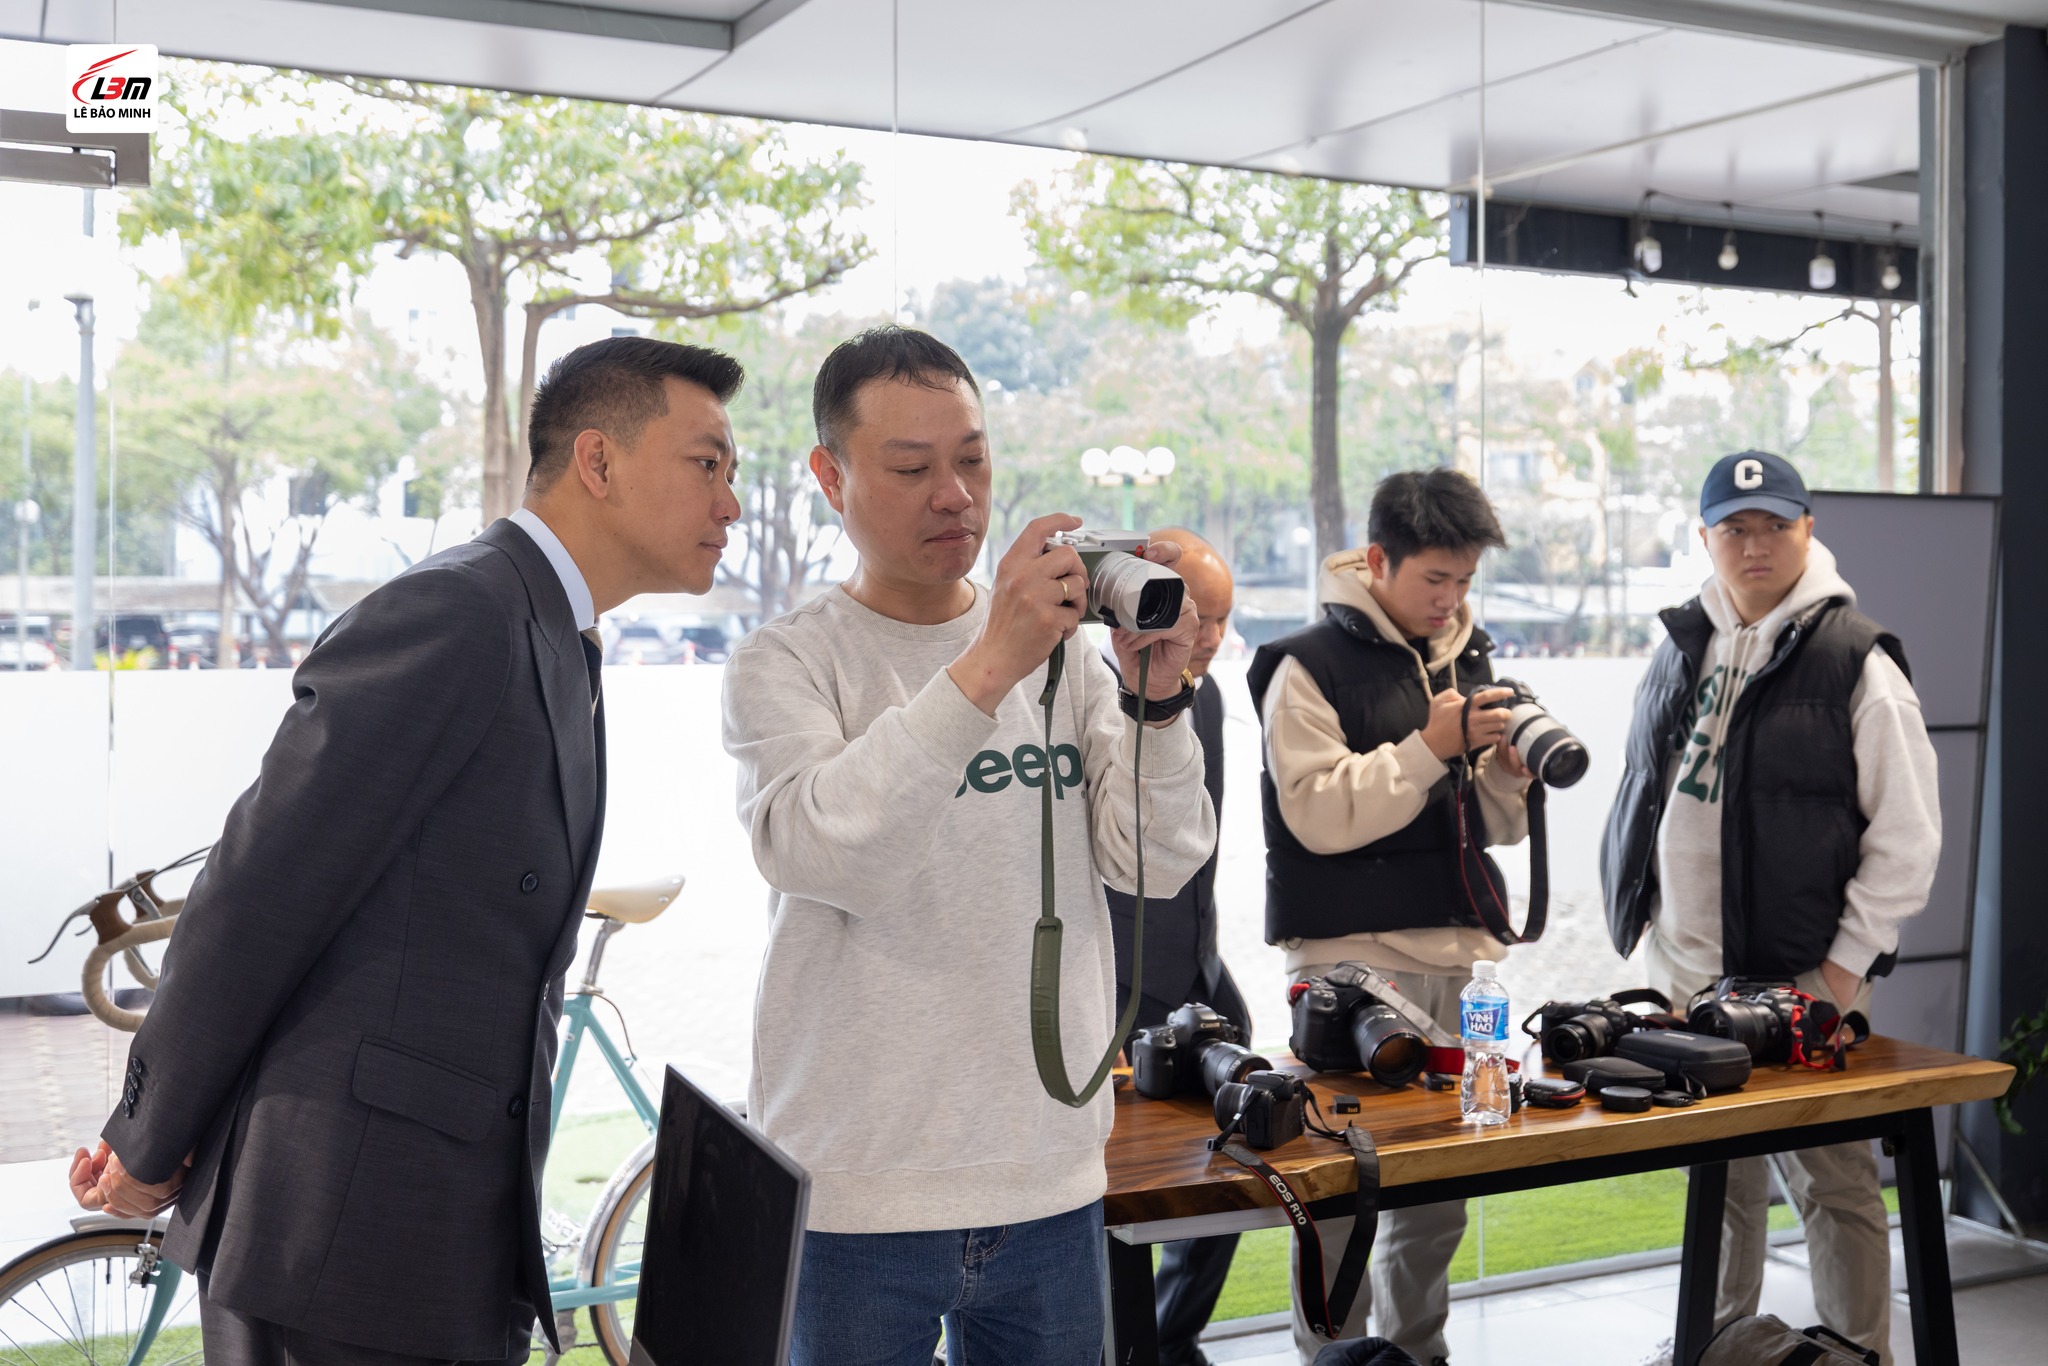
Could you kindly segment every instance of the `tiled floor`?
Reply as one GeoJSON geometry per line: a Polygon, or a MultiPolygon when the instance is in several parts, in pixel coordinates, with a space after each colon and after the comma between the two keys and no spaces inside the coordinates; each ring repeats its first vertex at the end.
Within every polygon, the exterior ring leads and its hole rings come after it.
{"type": "MultiPolygon", "coordinates": [[[[1455,1366],[1638,1366],[1651,1359],[1672,1335],[1679,1271],[1674,1265],[1453,1301],[1447,1333],[1455,1366]]],[[[2029,1366],[2048,1359],[2048,1276],[2039,1275],[1968,1287],[1954,1293],[1963,1366],[2029,1366]]],[[[1803,1264],[1803,1244],[1782,1247],[1767,1266],[1761,1310],[1800,1327],[1816,1321],[1810,1282],[1803,1264]]],[[[1245,1335],[1219,1324],[1204,1350],[1218,1366],[1297,1366],[1284,1322],[1245,1335]]],[[[2013,1252],[1999,1240],[1973,1237],[1960,1226],[1951,1234],[1951,1255],[1957,1279],[2013,1261],[2013,1252]]],[[[1891,1366],[1914,1366],[1910,1321],[1895,1230],[1893,1268],[1901,1292],[1895,1300],[1891,1366]]],[[[2048,1273],[2048,1256],[2031,1258],[2048,1273]]]]}
{"type": "Polygon", "coordinates": [[[68,1153],[97,1134],[110,1112],[129,1037],[114,1032],[86,1013],[62,1014],[31,1013],[33,1008],[47,1008],[47,1002],[0,1001],[0,1164],[29,1161],[68,1153]]]}

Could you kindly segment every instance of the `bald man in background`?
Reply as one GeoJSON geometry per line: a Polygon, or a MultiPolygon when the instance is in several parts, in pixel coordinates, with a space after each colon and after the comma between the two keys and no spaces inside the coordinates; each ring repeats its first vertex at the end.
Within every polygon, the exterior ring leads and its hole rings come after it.
{"type": "MultiPolygon", "coordinates": [[[[1214,889],[1218,857],[1213,849],[1207,863],[1171,898],[1148,897],[1138,1028],[1163,1024],[1170,1012],[1189,1001],[1209,1005],[1251,1034],[1250,1012],[1218,953],[1214,889]]],[[[1205,540],[1182,527],[1151,531],[1151,539],[1179,544],[1182,556],[1173,567],[1184,577],[1199,614],[1199,634],[1189,665],[1198,689],[1189,716],[1204,753],[1205,781],[1220,828],[1223,796],[1223,692],[1206,674],[1225,637],[1235,592],[1230,568],[1205,540]]],[[[1197,1340],[1217,1302],[1235,1252],[1237,1234],[1165,1244],[1155,1282],[1161,1366],[1208,1366],[1197,1340]]],[[[1116,949],[1119,1016],[1129,998],[1134,909],[1133,897],[1110,887],[1107,892],[1116,949]]]]}

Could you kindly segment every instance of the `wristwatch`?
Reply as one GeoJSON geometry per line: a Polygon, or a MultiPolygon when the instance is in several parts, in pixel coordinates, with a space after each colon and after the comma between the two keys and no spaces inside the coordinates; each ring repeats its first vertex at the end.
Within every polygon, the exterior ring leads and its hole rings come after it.
{"type": "Polygon", "coordinates": [[[1143,722],[1153,722],[1170,720],[1192,705],[1196,694],[1196,681],[1190,670],[1184,668],[1180,675],[1183,686],[1179,692],[1163,700],[1142,702],[1136,693],[1119,687],[1119,705],[1126,715],[1143,722]]]}

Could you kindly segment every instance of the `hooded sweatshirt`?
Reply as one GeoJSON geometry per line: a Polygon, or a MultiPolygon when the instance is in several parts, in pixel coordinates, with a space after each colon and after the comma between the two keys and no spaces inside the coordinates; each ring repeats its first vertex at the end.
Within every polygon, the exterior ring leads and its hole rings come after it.
{"type": "MultiPolygon", "coordinates": [[[[1742,623],[1732,596],[1717,576],[1703,586],[1699,599],[1714,629],[1701,662],[1684,746],[1676,761],[1657,844],[1659,900],[1652,922],[1661,949],[1692,977],[1718,979],[1722,969],[1721,845],[1723,812],[1718,776],[1730,718],[1745,687],[1770,660],[1780,635],[1794,620],[1832,598],[1853,607],[1856,597],[1825,545],[1813,540],[1805,572],[1778,607],[1754,623],[1742,623]]],[[[1941,835],[1936,759],[1912,685],[1885,649],[1871,650],[1850,702],[1859,809],[1866,820],[1857,872],[1847,885],[1842,921],[1826,958],[1860,978],[1879,955],[1896,950],[1901,923],[1925,907],[1938,859],[1941,835]]]]}
{"type": "MultiPolygon", "coordinates": [[[[1313,854],[1335,854],[1358,848],[1401,830],[1422,813],[1429,792],[1450,770],[1426,745],[1420,731],[1362,754],[1349,748],[1337,710],[1324,698],[1308,670],[1290,656],[1282,660],[1267,688],[1263,717],[1265,762],[1276,786],[1281,815],[1291,833],[1313,854]]],[[[1355,960],[1389,973],[1463,974],[1475,960],[1500,961],[1507,950],[1491,933],[1476,927],[1446,927],[1286,941],[1286,971],[1355,960]]],[[[1416,687],[1429,696],[1429,675],[1454,665],[1474,631],[1469,604],[1461,603],[1455,615],[1426,641],[1427,659],[1400,631],[1370,591],[1373,580],[1364,549],[1335,553],[1324,562],[1318,588],[1319,603],[1349,605],[1367,616],[1386,641],[1407,651],[1416,664],[1416,687]]],[[[1476,788],[1490,843],[1513,844],[1526,836],[1526,779],[1513,778],[1495,764],[1490,750],[1478,760],[1476,788]]],[[[1453,672],[1451,685],[1466,691],[1453,672]]]]}

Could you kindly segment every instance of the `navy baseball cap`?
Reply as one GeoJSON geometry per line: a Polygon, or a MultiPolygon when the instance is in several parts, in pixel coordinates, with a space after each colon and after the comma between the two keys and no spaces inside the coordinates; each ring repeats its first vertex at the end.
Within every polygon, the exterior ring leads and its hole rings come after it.
{"type": "Polygon", "coordinates": [[[1703,484],[1700,504],[1702,521],[1710,527],[1743,510],[1763,510],[1791,520],[1806,516],[1810,510],[1810,498],[1802,477],[1791,463],[1777,455],[1759,450],[1749,450],[1724,456],[1712,467],[1703,484]]]}

